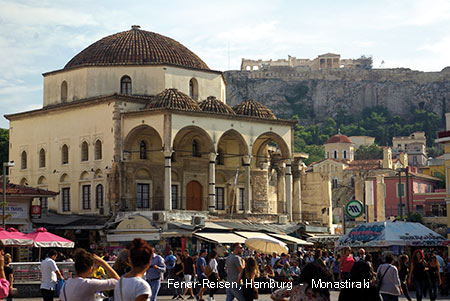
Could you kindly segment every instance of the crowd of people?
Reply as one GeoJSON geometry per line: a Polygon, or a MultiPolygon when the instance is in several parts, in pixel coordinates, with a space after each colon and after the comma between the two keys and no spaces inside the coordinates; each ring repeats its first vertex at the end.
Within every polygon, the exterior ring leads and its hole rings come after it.
{"type": "MultiPolygon", "coordinates": [[[[75,276],[66,280],[58,295],[61,301],[93,300],[140,301],[157,299],[162,281],[166,279],[175,300],[194,299],[212,301],[218,289],[225,288],[227,301],[235,300],[244,301],[258,299],[259,294],[268,293],[273,300],[330,300],[330,290],[339,290],[339,300],[397,300],[402,294],[411,301],[408,287],[414,287],[417,300],[421,300],[428,293],[431,300],[436,300],[438,295],[447,296],[450,286],[450,261],[446,262],[442,253],[437,251],[424,252],[419,249],[415,250],[410,257],[405,254],[395,256],[388,252],[382,255],[378,252],[368,253],[363,248],[356,250],[346,247],[335,253],[327,250],[314,249],[286,254],[262,254],[244,249],[240,243],[233,244],[225,258],[221,258],[215,249],[202,249],[197,253],[190,254],[186,248],[182,253],[171,250],[164,254],[158,254],[142,239],[136,238],[128,248],[122,250],[118,253],[112,266],[104,258],[81,249],[76,249],[68,261],[74,260],[75,276]],[[371,255],[376,257],[375,263],[371,255]]],[[[54,300],[58,279],[63,278],[55,262],[60,254],[54,250],[49,250],[46,259],[41,262],[42,283],[41,290],[44,301],[54,300]]],[[[0,247],[0,299],[12,300],[11,292],[13,279],[12,272],[8,266],[9,258],[0,247]]]]}

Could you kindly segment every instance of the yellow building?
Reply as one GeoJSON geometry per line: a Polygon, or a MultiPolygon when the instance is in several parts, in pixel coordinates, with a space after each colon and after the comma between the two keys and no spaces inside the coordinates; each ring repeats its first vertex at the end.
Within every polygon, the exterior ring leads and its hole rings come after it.
{"type": "Polygon", "coordinates": [[[44,74],[43,108],[5,116],[10,122],[10,159],[18,163],[10,172],[12,182],[31,185],[60,192],[59,196],[48,204],[48,208],[62,214],[89,214],[108,215],[119,212],[160,212],[151,216],[156,221],[168,220],[171,213],[186,214],[181,217],[189,220],[192,214],[207,213],[221,216],[259,214],[286,215],[289,220],[295,215],[292,208],[299,208],[300,192],[293,201],[293,187],[299,187],[299,176],[293,179],[291,169],[293,154],[293,121],[278,119],[271,110],[256,101],[248,100],[232,108],[226,104],[226,83],[221,72],[212,70],[195,54],[179,43],[167,37],[135,27],[130,30],[111,35],[94,43],[75,56],[61,69],[44,74]],[[269,152],[269,144],[275,147],[275,152],[269,152]]]}
{"type": "MultiPolygon", "coordinates": [[[[446,203],[447,211],[446,209],[447,215],[447,236],[450,240],[450,216],[448,213],[450,209],[450,152],[450,113],[446,113],[446,130],[438,133],[438,139],[435,140],[436,143],[442,143],[444,147],[445,168],[446,184],[446,203]]],[[[448,250],[450,253],[450,245],[448,250]]]]}

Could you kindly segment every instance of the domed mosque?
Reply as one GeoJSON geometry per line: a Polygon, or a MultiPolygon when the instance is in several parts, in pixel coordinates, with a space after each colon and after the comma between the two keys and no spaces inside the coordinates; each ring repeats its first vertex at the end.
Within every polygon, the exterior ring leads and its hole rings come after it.
{"type": "Polygon", "coordinates": [[[103,38],[89,46],[73,57],[62,69],[44,73],[43,108],[4,116],[11,122],[10,159],[20,163],[11,169],[11,182],[29,184],[61,193],[43,206],[59,214],[113,215],[121,212],[147,214],[153,222],[165,222],[170,219],[194,215],[240,216],[261,215],[286,215],[289,220],[295,219],[298,203],[293,201],[293,181],[290,167],[293,154],[293,121],[278,119],[269,108],[251,99],[231,108],[226,102],[226,82],[222,72],[211,70],[205,62],[182,44],[168,37],[133,26],[130,30],[117,33],[103,38]],[[278,154],[278,163],[271,164],[271,150],[276,147],[278,154]],[[281,173],[274,172],[275,164],[281,173]]]}

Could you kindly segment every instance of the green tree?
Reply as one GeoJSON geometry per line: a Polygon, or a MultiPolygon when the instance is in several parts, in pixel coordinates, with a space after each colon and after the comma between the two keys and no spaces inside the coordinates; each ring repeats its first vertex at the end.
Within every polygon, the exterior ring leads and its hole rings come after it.
{"type": "Polygon", "coordinates": [[[355,160],[363,160],[378,159],[382,159],[383,157],[383,149],[377,145],[373,144],[368,146],[366,145],[361,145],[355,152],[355,160]]]}

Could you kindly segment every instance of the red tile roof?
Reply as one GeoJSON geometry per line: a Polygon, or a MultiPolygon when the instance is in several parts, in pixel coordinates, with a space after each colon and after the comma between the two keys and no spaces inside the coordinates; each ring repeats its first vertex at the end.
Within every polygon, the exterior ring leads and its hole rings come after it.
{"type": "Polygon", "coordinates": [[[346,136],[341,134],[337,134],[329,138],[324,144],[337,143],[350,143],[351,145],[352,141],[346,136]]]}
{"type": "MultiPolygon", "coordinates": [[[[58,194],[58,192],[55,192],[43,189],[31,187],[29,186],[25,186],[9,183],[7,183],[6,188],[6,194],[8,195],[29,196],[37,196],[35,197],[44,196],[54,196],[58,194]]],[[[0,183],[0,194],[3,194],[3,183],[0,183]]]]}
{"type": "Polygon", "coordinates": [[[256,117],[268,119],[277,119],[274,113],[266,106],[254,100],[250,99],[250,100],[243,101],[243,102],[233,107],[234,112],[238,115],[243,115],[256,117]]]}

